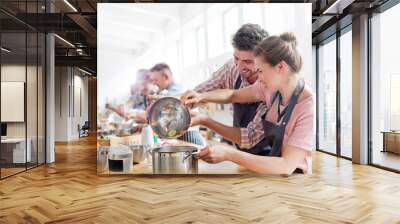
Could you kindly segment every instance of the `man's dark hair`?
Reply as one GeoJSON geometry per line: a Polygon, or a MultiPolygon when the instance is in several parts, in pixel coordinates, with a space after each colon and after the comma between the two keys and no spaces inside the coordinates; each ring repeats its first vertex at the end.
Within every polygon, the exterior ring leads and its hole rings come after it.
{"type": "Polygon", "coordinates": [[[166,70],[171,71],[169,65],[165,63],[157,63],[159,64],[155,64],[150,70],[152,72],[158,71],[158,72],[162,71],[162,72],[166,70]]]}
{"type": "Polygon", "coordinates": [[[268,32],[260,27],[258,24],[252,24],[248,23],[243,25],[239,28],[239,29],[234,35],[232,39],[232,44],[234,48],[239,50],[246,51],[253,51],[255,48],[261,41],[269,36],[268,32]]]}

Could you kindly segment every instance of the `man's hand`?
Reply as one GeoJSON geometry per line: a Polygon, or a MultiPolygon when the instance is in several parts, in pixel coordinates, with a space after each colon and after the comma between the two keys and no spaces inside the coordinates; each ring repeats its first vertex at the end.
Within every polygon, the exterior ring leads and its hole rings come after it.
{"type": "Polygon", "coordinates": [[[129,118],[135,120],[136,123],[146,123],[147,121],[146,115],[147,116],[145,111],[139,111],[141,112],[136,112],[136,113],[129,116],[129,118]]]}
{"type": "Polygon", "coordinates": [[[205,115],[203,115],[199,113],[194,111],[190,111],[191,119],[191,121],[190,126],[194,126],[201,125],[205,126],[205,122],[208,117],[205,115]]]}
{"type": "Polygon", "coordinates": [[[192,90],[188,90],[181,96],[181,100],[186,107],[192,108],[203,102],[202,94],[200,93],[198,93],[192,90]]]}

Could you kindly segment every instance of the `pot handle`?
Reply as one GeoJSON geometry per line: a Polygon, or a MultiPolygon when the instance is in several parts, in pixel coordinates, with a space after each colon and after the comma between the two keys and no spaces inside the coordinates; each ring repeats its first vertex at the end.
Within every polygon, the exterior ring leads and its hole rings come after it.
{"type": "Polygon", "coordinates": [[[187,152],[184,153],[188,154],[183,158],[182,163],[184,163],[184,162],[188,157],[193,156],[195,156],[200,152],[198,151],[194,152],[191,152],[193,153],[187,152]]]}

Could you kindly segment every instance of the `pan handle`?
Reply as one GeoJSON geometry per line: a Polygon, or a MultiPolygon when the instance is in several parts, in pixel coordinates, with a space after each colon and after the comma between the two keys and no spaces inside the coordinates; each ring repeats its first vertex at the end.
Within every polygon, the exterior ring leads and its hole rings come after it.
{"type": "Polygon", "coordinates": [[[182,161],[183,164],[185,160],[191,156],[197,156],[200,151],[199,149],[198,151],[190,153],[191,152],[184,152],[188,155],[185,155],[185,156],[182,161]]]}

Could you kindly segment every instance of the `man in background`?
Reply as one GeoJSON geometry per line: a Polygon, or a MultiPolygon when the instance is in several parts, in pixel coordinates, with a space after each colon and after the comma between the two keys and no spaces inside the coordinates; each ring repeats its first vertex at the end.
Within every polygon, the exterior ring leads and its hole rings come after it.
{"type": "Polygon", "coordinates": [[[184,87],[180,84],[179,84],[175,81],[169,65],[168,65],[164,63],[159,63],[155,65],[150,69],[150,82],[151,82],[159,88],[159,94],[165,96],[175,96],[183,93],[184,89],[184,87]]]}

